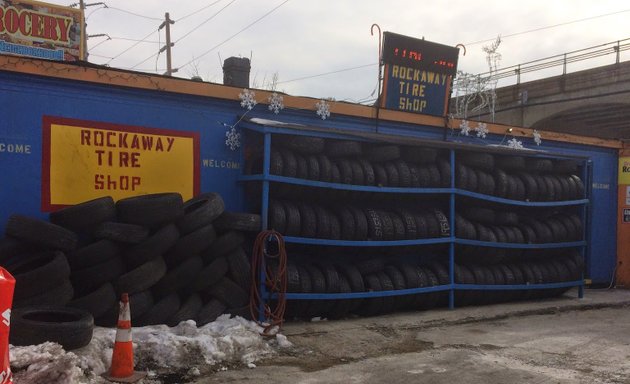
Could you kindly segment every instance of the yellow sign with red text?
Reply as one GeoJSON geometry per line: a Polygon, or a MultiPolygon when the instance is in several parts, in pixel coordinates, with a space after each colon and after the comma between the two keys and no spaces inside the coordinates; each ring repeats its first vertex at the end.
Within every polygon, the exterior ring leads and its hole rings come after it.
{"type": "Polygon", "coordinates": [[[74,123],[63,119],[50,118],[44,127],[44,170],[49,172],[43,176],[44,183],[48,182],[44,189],[44,206],[70,205],[108,195],[116,200],[126,197],[150,193],[167,192],[179,192],[185,200],[191,198],[198,188],[198,137],[196,133],[173,131],[166,131],[135,127],[124,127],[85,122],[74,123]]]}
{"type": "Polygon", "coordinates": [[[630,185],[630,157],[619,157],[619,167],[618,184],[621,185],[630,185]]]}

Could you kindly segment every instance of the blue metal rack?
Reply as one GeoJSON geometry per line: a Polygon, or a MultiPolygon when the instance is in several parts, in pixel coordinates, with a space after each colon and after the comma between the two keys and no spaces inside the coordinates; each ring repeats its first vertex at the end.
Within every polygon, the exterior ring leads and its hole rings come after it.
{"type": "MultiPolygon", "coordinates": [[[[547,249],[579,247],[583,259],[588,251],[588,223],[590,212],[589,198],[591,188],[585,188],[585,198],[570,201],[534,202],[507,199],[478,193],[456,188],[455,175],[455,149],[450,148],[450,159],[451,173],[450,188],[410,188],[351,185],[300,179],[270,174],[270,163],[272,134],[285,134],[364,141],[368,140],[345,134],[299,130],[245,123],[244,127],[263,135],[263,174],[240,176],[239,181],[246,182],[262,182],[261,211],[263,228],[268,228],[269,193],[271,183],[283,183],[318,188],[365,192],[425,195],[444,195],[449,197],[449,212],[450,236],[438,238],[390,241],[358,241],[295,237],[284,237],[285,242],[290,243],[326,246],[339,246],[382,247],[439,244],[448,244],[449,276],[450,284],[410,289],[348,293],[286,293],[286,299],[305,300],[324,300],[370,298],[448,291],[450,309],[455,308],[455,290],[533,290],[578,287],[578,297],[582,299],[584,292],[584,275],[580,280],[556,283],[507,285],[455,284],[455,244],[497,248],[518,249],[547,249]],[[583,231],[582,238],[586,240],[558,243],[534,244],[490,242],[455,238],[456,196],[462,196],[505,205],[528,207],[551,207],[582,206],[583,231]]],[[[260,290],[263,300],[270,300],[276,297],[266,290],[263,266],[260,277],[261,285],[260,290]]],[[[590,161],[585,161],[581,178],[588,187],[592,178],[590,161]]],[[[559,158],[563,157],[543,154],[539,157],[559,158]]],[[[538,153],[527,153],[526,156],[538,156],[538,153]]]]}

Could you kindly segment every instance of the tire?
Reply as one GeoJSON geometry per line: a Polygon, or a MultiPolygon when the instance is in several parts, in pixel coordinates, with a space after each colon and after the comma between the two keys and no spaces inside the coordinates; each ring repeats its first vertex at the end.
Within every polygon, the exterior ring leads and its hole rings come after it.
{"type": "Polygon", "coordinates": [[[456,184],[456,188],[463,189],[468,189],[468,169],[464,166],[460,164],[456,164],[455,167],[456,176],[455,177],[456,184]]]}
{"type": "Polygon", "coordinates": [[[478,207],[469,207],[464,209],[464,216],[468,219],[472,221],[491,225],[496,223],[495,211],[491,209],[478,207]]]}
{"type": "Polygon", "coordinates": [[[405,239],[419,239],[418,232],[416,222],[414,216],[409,212],[405,210],[399,210],[398,213],[402,220],[404,226],[405,232],[405,239]]]}
{"type": "Polygon", "coordinates": [[[162,256],[171,248],[175,245],[180,237],[177,227],[173,224],[168,224],[158,230],[152,235],[144,241],[126,250],[124,255],[126,265],[128,269],[132,269],[149,261],[157,257],[162,256]]]}
{"type": "Polygon", "coordinates": [[[248,232],[260,232],[262,224],[260,215],[247,213],[234,212],[224,211],[213,223],[213,224],[217,230],[224,232],[231,230],[234,230],[248,232]]]}
{"type": "Polygon", "coordinates": [[[398,170],[395,164],[391,162],[388,162],[383,164],[384,167],[387,175],[388,184],[386,185],[389,187],[399,187],[400,185],[400,180],[398,170]]]}
{"type": "Polygon", "coordinates": [[[106,196],[63,208],[49,214],[50,222],[75,232],[88,231],[92,228],[103,222],[116,220],[116,209],[114,201],[111,196],[106,196]]]}
{"type": "Polygon", "coordinates": [[[319,162],[317,157],[313,155],[308,155],[310,156],[306,156],[307,165],[308,173],[308,179],[316,181],[319,181],[321,177],[319,162]]]}
{"type": "Polygon", "coordinates": [[[237,284],[227,277],[223,277],[218,283],[210,287],[207,291],[211,296],[226,304],[226,308],[235,308],[243,306],[249,303],[249,294],[237,284]]]}
{"type": "Polygon", "coordinates": [[[317,159],[319,170],[320,175],[319,180],[326,182],[331,182],[332,178],[332,164],[329,158],[323,154],[318,156],[317,155],[317,159]]]}
{"type": "Polygon", "coordinates": [[[325,145],[325,141],[323,138],[298,135],[289,135],[277,134],[279,135],[274,135],[273,140],[278,145],[302,154],[317,154],[323,152],[325,145]]]}
{"type": "Polygon", "coordinates": [[[382,223],[383,233],[383,240],[391,241],[395,239],[394,225],[392,219],[389,214],[385,211],[379,210],[377,212],[380,218],[382,223]]]}
{"type": "Polygon", "coordinates": [[[103,222],[94,230],[94,236],[98,239],[105,239],[120,243],[131,244],[139,244],[148,238],[149,234],[149,228],[140,225],[115,222],[103,222]]]}
{"type": "Polygon", "coordinates": [[[22,299],[13,299],[13,308],[48,305],[57,306],[65,306],[73,297],[75,292],[71,283],[68,279],[64,279],[58,286],[51,288],[45,292],[37,295],[22,299]]]}
{"type": "Polygon", "coordinates": [[[298,210],[300,222],[300,228],[298,236],[309,238],[315,238],[317,235],[317,216],[315,211],[311,205],[304,203],[300,202],[296,204],[298,210]]]}
{"type": "Polygon", "coordinates": [[[444,213],[440,210],[439,209],[435,209],[434,208],[433,213],[439,225],[440,231],[440,236],[443,237],[450,237],[450,227],[448,219],[444,213]]]}
{"type": "Polygon", "coordinates": [[[458,156],[457,161],[462,163],[472,168],[476,168],[490,172],[492,172],[494,168],[494,157],[492,154],[479,152],[461,152],[457,154],[458,156]]]}
{"type": "Polygon", "coordinates": [[[581,178],[576,175],[571,175],[571,177],[570,177],[574,182],[576,186],[577,196],[576,194],[576,199],[581,199],[585,198],[585,187],[581,178]]]}
{"type": "Polygon", "coordinates": [[[579,164],[576,160],[569,160],[557,159],[553,161],[553,173],[567,174],[565,173],[573,174],[577,173],[579,164]]]}
{"type": "Polygon", "coordinates": [[[11,314],[11,331],[9,335],[10,343],[16,346],[38,345],[48,341],[55,342],[63,346],[64,350],[72,350],[83,347],[89,344],[92,338],[94,323],[94,317],[88,312],[80,309],[56,307],[27,307],[13,310],[11,314]]]}
{"type": "Polygon", "coordinates": [[[364,185],[365,183],[365,177],[363,172],[363,168],[360,163],[356,160],[350,160],[350,165],[352,169],[352,176],[353,174],[352,184],[357,185],[364,185]]]}
{"type": "Polygon", "coordinates": [[[70,276],[70,267],[64,254],[58,250],[51,252],[46,252],[37,257],[26,259],[12,266],[9,270],[15,279],[13,299],[17,301],[31,297],[40,295],[59,285],[70,276]]]}
{"type": "Polygon", "coordinates": [[[376,180],[374,168],[372,167],[371,163],[363,158],[359,158],[358,160],[361,165],[363,172],[365,183],[365,185],[372,186],[376,185],[376,180]]]}
{"type": "Polygon", "coordinates": [[[342,159],[338,160],[337,165],[339,169],[340,175],[340,183],[345,184],[352,184],[353,182],[353,178],[352,167],[350,161],[345,159],[342,159]]]}
{"type": "MultiPolygon", "coordinates": [[[[270,171],[269,169],[270,174],[275,175],[283,175],[283,171],[284,165],[282,156],[279,151],[272,149],[270,155],[270,171]]],[[[261,158],[260,163],[262,164],[262,160],[261,158]]]]}
{"type": "Polygon", "coordinates": [[[90,312],[95,319],[105,314],[107,310],[118,303],[115,291],[111,283],[105,283],[95,290],[83,296],[75,298],[67,304],[68,307],[77,308],[90,312]]]}
{"type": "Polygon", "coordinates": [[[435,188],[439,188],[441,184],[441,176],[439,171],[436,165],[432,164],[427,167],[427,169],[429,173],[429,187],[435,188]]]}
{"type": "Polygon", "coordinates": [[[372,164],[375,176],[375,180],[376,186],[383,187],[385,187],[389,185],[389,181],[387,176],[387,172],[382,164],[372,164]]]}
{"type": "Polygon", "coordinates": [[[530,158],[526,160],[526,168],[531,171],[535,173],[547,173],[553,171],[553,162],[549,159],[534,158],[530,158]]]}
{"type": "Polygon", "coordinates": [[[158,257],[122,275],[114,281],[114,287],[118,296],[119,296],[123,293],[127,293],[131,295],[152,288],[166,273],[168,268],[162,257],[158,257]]]}
{"type": "Polygon", "coordinates": [[[285,209],[281,201],[277,200],[270,200],[268,210],[269,228],[277,231],[283,234],[286,234],[287,220],[285,209]]]}
{"type": "Polygon", "coordinates": [[[202,269],[203,265],[203,260],[199,257],[191,257],[167,272],[151,289],[151,291],[155,299],[165,297],[182,289],[189,286],[195,280],[202,269]]]}
{"type": "Polygon", "coordinates": [[[495,184],[495,195],[499,197],[506,198],[508,194],[508,178],[506,173],[500,169],[494,169],[493,176],[495,184]]]}
{"type": "MultiPolygon", "coordinates": [[[[154,302],[153,297],[150,291],[146,290],[130,295],[129,296],[129,300],[130,314],[132,321],[147,312],[153,306],[154,302]]],[[[116,303],[115,305],[107,309],[107,311],[102,315],[95,319],[95,324],[99,326],[109,327],[113,327],[117,325],[119,314],[119,303],[116,303]]]]}
{"type": "Polygon", "coordinates": [[[331,183],[341,183],[341,176],[339,168],[335,163],[331,161],[331,183]]]}
{"type": "Polygon", "coordinates": [[[407,188],[412,186],[411,176],[411,172],[406,162],[399,160],[394,163],[397,169],[399,177],[399,181],[400,187],[407,188]]]}
{"type": "Polygon", "coordinates": [[[285,149],[280,149],[280,153],[282,157],[283,165],[282,176],[293,178],[295,178],[297,174],[297,160],[295,156],[291,150],[285,149]]]}
{"type": "Polygon", "coordinates": [[[353,212],[355,223],[355,240],[367,240],[369,236],[368,221],[367,217],[361,209],[349,205],[349,209],[353,212]]]}
{"type": "Polygon", "coordinates": [[[123,261],[120,257],[115,257],[100,264],[94,265],[88,268],[73,271],[70,278],[74,288],[79,295],[85,294],[104,284],[115,280],[124,274],[125,268],[123,261]]]}
{"type": "Polygon", "coordinates": [[[373,145],[364,150],[363,153],[365,158],[372,162],[379,163],[387,162],[396,160],[400,158],[401,154],[400,148],[396,145],[373,145]]]}
{"type": "Polygon", "coordinates": [[[315,264],[320,270],[324,276],[326,286],[325,293],[334,293],[339,292],[340,286],[340,280],[339,275],[336,269],[333,264],[329,263],[324,263],[320,262],[315,264]]]}
{"type": "Polygon", "coordinates": [[[517,172],[526,169],[525,158],[520,156],[509,156],[497,156],[495,163],[496,167],[509,172],[517,172]]]}
{"type": "Polygon", "coordinates": [[[117,201],[116,206],[119,220],[124,223],[134,224],[144,226],[151,228],[157,228],[167,223],[174,222],[184,216],[184,210],[182,196],[178,193],[157,193],[125,198],[117,201]]]}
{"type": "Polygon", "coordinates": [[[329,214],[327,210],[323,207],[319,205],[315,205],[314,210],[316,215],[317,225],[317,238],[324,239],[329,239],[331,235],[331,224],[329,214]]]}
{"type": "Polygon", "coordinates": [[[215,299],[212,299],[200,308],[196,318],[197,327],[202,326],[214,321],[222,314],[227,310],[227,306],[219,300],[215,299]]]}
{"type": "Polygon", "coordinates": [[[60,226],[41,220],[32,218],[25,216],[13,214],[8,219],[5,230],[5,234],[20,240],[42,247],[56,249],[66,252],[74,250],[78,242],[78,236],[73,232],[60,226]]]}
{"type": "Polygon", "coordinates": [[[155,302],[152,308],[136,319],[134,323],[140,326],[145,326],[161,324],[165,324],[179,309],[181,304],[178,294],[173,293],[155,302]]]}
{"type": "MultiPolygon", "coordinates": [[[[334,210],[337,214],[340,224],[340,238],[343,240],[356,240],[356,225],[354,215],[351,210],[344,206],[337,206],[334,210]]],[[[312,226],[316,231],[315,225],[312,226]]]]}
{"type": "Polygon", "coordinates": [[[169,318],[167,319],[166,324],[171,327],[177,326],[180,322],[188,320],[193,320],[197,319],[197,317],[203,305],[203,302],[198,294],[192,294],[182,303],[178,311],[169,318]]]}
{"type": "Polygon", "coordinates": [[[393,225],[394,233],[394,240],[403,240],[407,239],[407,233],[405,224],[399,215],[393,212],[387,212],[387,213],[391,219],[393,225]]]}
{"type": "MultiPolygon", "coordinates": [[[[382,299],[383,304],[380,312],[385,314],[395,312],[397,305],[397,298],[392,296],[383,296],[382,299]]],[[[387,274],[383,271],[378,271],[377,276],[381,285],[382,291],[393,291],[395,288],[393,283],[387,274]]]]}
{"type": "MultiPolygon", "coordinates": [[[[359,309],[360,314],[367,316],[372,316],[377,314],[381,312],[383,308],[383,297],[377,297],[371,298],[364,299],[360,308],[359,309]]],[[[364,275],[364,279],[366,291],[381,291],[383,290],[381,282],[377,274],[370,274],[364,275]]]]}
{"type": "Polygon", "coordinates": [[[222,214],[225,208],[224,202],[221,196],[217,193],[205,193],[187,201],[183,204],[184,212],[184,216],[180,219],[176,223],[180,233],[184,235],[188,234],[198,229],[211,223],[222,214]]]}
{"type": "Polygon", "coordinates": [[[301,232],[301,218],[300,211],[296,205],[293,202],[285,200],[282,203],[286,220],[285,234],[288,236],[294,236],[299,237],[301,232]]]}
{"type": "Polygon", "coordinates": [[[207,249],[202,252],[202,257],[206,265],[216,258],[222,256],[226,255],[237,248],[242,247],[245,242],[245,236],[240,231],[229,231],[217,237],[207,249]]]}
{"type": "Polygon", "coordinates": [[[308,164],[306,158],[302,155],[298,153],[295,154],[295,155],[297,163],[297,172],[296,177],[300,179],[304,180],[308,179],[308,164]]]}
{"type": "Polygon", "coordinates": [[[495,222],[497,225],[512,226],[518,225],[519,221],[519,216],[515,212],[503,211],[496,211],[494,217],[495,215],[495,222]]]}
{"type": "Polygon", "coordinates": [[[384,225],[381,217],[377,211],[372,209],[365,209],[365,217],[367,218],[368,236],[368,240],[375,241],[380,241],[384,240],[385,236],[383,225],[384,225]]]}
{"type": "Polygon", "coordinates": [[[208,248],[216,238],[216,233],[212,223],[196,230],[189,234],[178,239],[172,248],[165,254],[163,258],[169,268],[174,267],[193,257],[197,256],[204,250],[208,248]]]}
{"type": "Polygon", "coordinates": [[[362,148],[361,143],[355,141],[343,140],[327,140],[325,146],[325,151],[328,156],[333,157],[351,157],[358,156],[362,154],[362,148]]]}
{"type": "Polygon", "coordinates": [[[206,265],[199,273],[194,281],[193,286],[194,291],[200,291],[217,283],[228,273],[229,267],[227,260],[224,256],[219,256],[206,265]]]}
{"type": "Polygon", "coordinates": [[[330,237],[328,237],[332,240],[337,240],[341,239],[341,225],[339,220],[337,216],[331,211],[327,209],[326,210],[327,212],[329,217],[331,230],[330,231],[330,237]]]}
{"type": "Polygon", "coordinates": [[[250,259],[246,252],[240,247],[225,257],[228,263],[228,275],[232,281],[236,283],[248,293],[251,285],[251,268],[250,259]]]}
{"type": "MultiPolygon", "coordinates": [[[[350,306],[349,300],[343,299],[335,300],[328,313],[328,319],[340,319],[346,316],[350,312],[354,309],[354,306],[350,306]]],[[[352,291],[349,283],[345,277],[340,276],[339,283],[339,288],[338,293],[351,293],[352,291]]]]}
{"type": "Polygon", "coordinates": [[[531,201],[538,201],[539,197],[539,191],[538,184],[532,175],[528,173],[523,172],[518,174],[518,176],[523,182],[525,186],[525,196],[526,200],[531,201]]]}
{"type": "Polygon", "coordinates": [[[374,274],[384,269],[385,264],[382,258],[371,258],[369,259],[360,260],[354,263],[354,267],[358,270],[361,275],[365,277],[365,276],[370,274],[374,274]]]}
{"type": "Polygon", "coordinates": [[[441,159],[437,160],[438,171],[439,169],[441,184],[439,185],[443,188],[450,188],[451,186],[451,168],[450,164],[447,160],[441,159]]]}
{"type": "Polygon", "coordinates": [[[438,155],[438,150],[433,148],[413,147],[402,147],[401,154],[402,158],[407,161],[412,163],[421,164],[431,164],[435,162],[438,155]]]}
{"type": "Polygon", "coordinates": [[[467,167],[466,166],[467,178],[467,190],[475,192],[478,191],[478,181],[477,174],[474,169],[467,167]]]}
{"type": "Polygon", "coordinates": [[[76,270],[90,267],[90,266],[102,263],[112,258],[119,256],[121,252],[120,247],[110,240],[103,239],[105,240],[100,240],[78,249],[72,252],[67,255],[67,260],[72,270],[76,270]]]}

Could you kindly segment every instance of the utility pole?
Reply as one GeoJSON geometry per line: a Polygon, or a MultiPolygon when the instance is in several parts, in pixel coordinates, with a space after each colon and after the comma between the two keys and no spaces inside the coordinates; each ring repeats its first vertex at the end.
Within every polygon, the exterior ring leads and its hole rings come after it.
{"type": "Polygon", "coordinates": [[[87,39],[87,34],[86,27],[87,25],[85,19],[85,10],[86,6],[84,2],[84,0],[80,0],[80,7],[82,14],[83,23],[82,28],[82,37],[81,42],[83,53],[83,60],[87,61],[88,60],[87,39]]]}
{"type": "Polygon", "coordinates": [[[170,25],[175,23],[170,17],[168,11],[165,15],[165,21],[161,24],[159,28],[160,30],[165,27],[166,41],[166,45],[160,49],[160,53],[166,50],[167,68],[165,75],[170,76],[178,70],[172,68],[171,55],[171,49],[174,45],[174,43],[171,43],[170,30],[170,25]]]}

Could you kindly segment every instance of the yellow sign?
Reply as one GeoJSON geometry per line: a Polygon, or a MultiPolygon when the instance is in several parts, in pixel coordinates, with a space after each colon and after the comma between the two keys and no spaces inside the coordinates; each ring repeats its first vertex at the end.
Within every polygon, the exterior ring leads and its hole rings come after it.
{"type": "Polygon", "coordinates": [[[621,185],[630,185],[630,157],[620,157],[619,160],[619,169],[618,184],[621,185]]]}
{"type": "Polygon", "coordinates": [[[197,133],[141,128],[46,117],[44,122],[43,193],[43,207],[51,209],[60,205],[71,205],[104,196],[111,196],[116,200],[126,197],[159,192],[179,192],[186,201],[198,192],[199,179],[198,158],[199,150],[198,146],[199,140],[197,133]]]}

